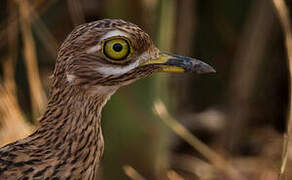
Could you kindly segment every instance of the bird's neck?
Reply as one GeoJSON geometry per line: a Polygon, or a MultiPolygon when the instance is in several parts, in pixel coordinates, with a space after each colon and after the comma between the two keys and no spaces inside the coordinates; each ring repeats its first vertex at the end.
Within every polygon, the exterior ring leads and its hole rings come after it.
{"type": "Polygon", "coordinates": [[[93,96],[88,94],[84,90],[72,87],[65,88],[56,88],[52,90],[47,108],[39,123],[39,127],[34,134],[29,137],[33,141],[39,141],[34,143],[39,149],[43,148],[48,150],[52,153],[48,157],[52,156],[56,161],[69,163],[77,169],[82,169],[82,171],[86,171],[89,179],[91,179],[98,165],[103,152],[103,138],[100,123],[102,108],[112,93],[102,94],[93,96]]]}

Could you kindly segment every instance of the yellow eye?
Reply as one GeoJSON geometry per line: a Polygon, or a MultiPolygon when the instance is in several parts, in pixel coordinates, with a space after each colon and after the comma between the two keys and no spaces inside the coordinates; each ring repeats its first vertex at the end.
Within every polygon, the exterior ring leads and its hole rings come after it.
{"type": "Polygon", "coordinates": [[[123,60],[129,56],[130,52],[131,51],[129,42],[127,40],[120,38],[116,39],[114,39],[106,41],[104,44],[104,53],[108,58],[116,60],[123,60]]]}

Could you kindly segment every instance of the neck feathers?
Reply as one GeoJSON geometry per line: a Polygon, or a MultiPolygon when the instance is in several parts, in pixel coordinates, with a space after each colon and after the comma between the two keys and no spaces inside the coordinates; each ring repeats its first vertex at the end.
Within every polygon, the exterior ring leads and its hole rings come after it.
{"type": "Polygon", "coordinates": [[[55,86],[50,93],[50,97],[47,109],[40,120],[39,125],[36,131],[28,137],[6,146],[0,149],[0,167],[3,171],[0,170],[0,177],[32,177],[36,176],[45,177],[61,177],[63,178],[71,176],[75,178],[79,177],[83,179],[94,179],[95,173],[102,155],[104,146],[100,122],[102,108],[112,93],[104,93],[93,95],[81,88],[63,85],[65,86],[55,86]],[[21,165],[14,165],[13,163],[7,166],[1,162],[8,161],[15,162],[16,159],[21,162],[21,165]]]}

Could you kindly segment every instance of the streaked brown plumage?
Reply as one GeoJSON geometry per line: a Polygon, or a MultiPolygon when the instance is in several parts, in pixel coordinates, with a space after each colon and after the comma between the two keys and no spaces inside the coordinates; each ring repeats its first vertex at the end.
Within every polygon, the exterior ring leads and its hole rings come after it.
{"type": "Polygon", "coordinates": [[[40,118],[39,125],[35,132],[28,137],[7,145],[0,149],[0,179],[20,179],[24,180],[33,179],[95,179],[95,173],[103,153],[103,137],[100,125],[102,108],[113,93],[120,87],[128,84],[136,80],[150,75],[155,72],[183,72],[187,71],[201,73],[215,71],[211,67],[200,61],[193,59],[161,52],[156,48],[147,34],[134,24],[118,19],[106,19],[78,26],[66,39],[59,49],[56,65],[51,80],[51,88],[48,105],[44,115],[40,118]]]}

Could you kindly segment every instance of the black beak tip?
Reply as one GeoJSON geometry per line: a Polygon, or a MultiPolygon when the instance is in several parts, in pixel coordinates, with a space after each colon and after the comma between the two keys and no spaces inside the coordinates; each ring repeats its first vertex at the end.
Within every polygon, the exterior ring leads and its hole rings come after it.
{"type": "Polygon", "coordinates": [[[209,74],[210,73],[216,73],[216,70],[212,67],[210,66],[209,74]]]}
{"type": "Polygon", "coordinates": [[[202,63],[199,63],[195,65],[193,70],[195,70],[193,71],[199,74],[214,73],[216,73],[216,70],[211,66],[205,63],[201,62],[202,63]]]}

